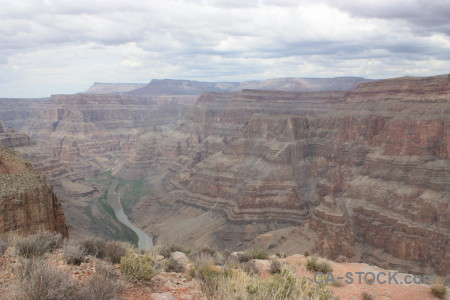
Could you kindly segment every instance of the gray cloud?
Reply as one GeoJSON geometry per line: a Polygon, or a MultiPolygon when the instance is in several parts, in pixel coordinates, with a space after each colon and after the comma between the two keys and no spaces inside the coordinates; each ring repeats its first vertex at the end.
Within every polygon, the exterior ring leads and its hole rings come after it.
{"type": "Polygon", "coordinates": [[[340,0],[260,0],[256,1],[214,0],[169,0],[165,1],[89,0],[0,0],[0,46],[0,89],[4,96],[42,96],[59,92],[74,92],[86,89],[93,81],[118,82],[146,82],[153,78],[181,78],[203,80],[247,80],[289,76],[324,77],[350,75],[377,78],[407,75],[430,75],[448,72],[450,56],[450,10],[447,0],[374,0],[370,1],[340,0]],[[26,83],[31,89],[20,89],[26,83]]]}

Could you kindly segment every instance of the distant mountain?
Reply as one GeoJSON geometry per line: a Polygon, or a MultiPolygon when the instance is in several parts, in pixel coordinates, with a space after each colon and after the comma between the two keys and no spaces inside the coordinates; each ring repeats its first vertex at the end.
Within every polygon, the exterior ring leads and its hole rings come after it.
{"type": "Polygon", "coordinates": [[[128,92],[128,94],[137,95],[158,95],[162,94],[175,95],[199,95],[206,91],[216,92],[239,91],[246,89],[273,90],[288,91],[349,91],[353,89],[360,83],[368,82],[373,80],[357,77],[339,77],[337,78],[278,78],[259,81],[235,82],[205,82],[186,80],[158,79],[154,79],[148,84],[143,87],[128,92]]]}
{"type": "Polygon", "coordinates": [[[95,83],[84,93],[97,94],[115,94],[124,93],[137,89],[138,89],[143,87],[147,85],[144,83],[95,83]]]}

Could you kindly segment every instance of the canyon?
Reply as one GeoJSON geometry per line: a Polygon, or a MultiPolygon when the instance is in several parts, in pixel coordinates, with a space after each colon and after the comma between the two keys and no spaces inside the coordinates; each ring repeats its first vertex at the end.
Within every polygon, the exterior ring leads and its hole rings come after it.
{"type": "Polygon", "coordinates": [[[205,83],[175,80],[155,80],[132,91],[130,86],[98,89],[102,94],[93,92],[70,95],[54,95],[46,99],[0,99],[0,119],[9,130],[0,141],[1,145],[12,147],[48,176],[62,202],[71,236],[78,238],[96,235],[108,238],[127,238],[131,234],[109,213],[102,197],[111,183],[119,181],[117,191],[123,195],[145,185],[152,189],[137,195],[126,204],[125,211],[132,222],[159,242],[182,244],[187,247],[209,245],[221,249],[238,250],[257,247],[290,254],[308,251],[335,260],[367,263],[419,274],[437,274],[449,279],[450,264],[450,75],[421,78],[406,77],[372,81],[359,78],[307,79],[281,79],[241,83],[205,83]]]}

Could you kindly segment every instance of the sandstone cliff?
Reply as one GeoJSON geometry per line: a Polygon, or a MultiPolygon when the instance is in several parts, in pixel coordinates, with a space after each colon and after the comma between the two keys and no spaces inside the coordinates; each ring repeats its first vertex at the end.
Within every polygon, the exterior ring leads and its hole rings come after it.
{"type": "Polygon", "coordinates": [[[58,232],[67,237],[68,233],[64,215],[61,204],[52,188],[47,182],[44,175],[34,170],[30,164],[19,157],[17,153],[10,149],[0,146],[0,233],[16,230],[24,233],[28,233],[45,230],[58,232]]]}
{"type": "Polygon", "coordinates": [[[402,78],[361,84],[354,92],[293,93],[246,90],[240,93],[205,93],[178,124],[160,139],[148,134],[144,142],[152,154],[144,158],[157,163],[157,173],[147,172],[155,183],[162,186],[159,197],[155,195],[136,208],[133,218],[162,239],[183,243],[200,244],[205,242],[230,248],[254,245],[294,252],[299,249],[317,252],[335,260],[338,256],[418,273],[435,273],[447,276],[450,269],[450,193],[449,189],[450,167],[450,110],[448,76],[439,76],[425,79],[402,78]]]}

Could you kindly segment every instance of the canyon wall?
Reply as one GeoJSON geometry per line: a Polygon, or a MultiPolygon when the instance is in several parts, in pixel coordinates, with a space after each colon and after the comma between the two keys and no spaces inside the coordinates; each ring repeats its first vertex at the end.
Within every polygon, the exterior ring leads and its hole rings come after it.
{"type": "Polygon", "coordinates": [[[159,139],[149,133],[140,142],[150,149],[151,155],[136,155],[133,168],[139,160],[151,161],[163,177],[148,173],[155,183],[162,185],[159,197],[155,195],[137,206],[132,216],[140,225],[157,234],[162,239],[186,244],[208,243],[226,248],[244,248],[258,241],[272,250],[299,252],[295,248],[308,244],[307,250],[334,259],[339,257],[419,273],[437,273],[446,277],[450,268],[450,187],[450,92],[448,75],[429,78],[403,78],[364,83],[351,92],[320,92],[300,93],[247,90],[237,93],[206,93],[185,113],[185,118],[159,139]],[[269,232],[272,243],[265,245],[269,232]],[[311,236],[315,239],[313,244],[306,242],[311,236]]]}
{"type": "Polygon", "coordinates": [[[4,233],[10,231],[18,231],[26,234],[38,231],[56,231],[67,237],[68,232],[62,207],[58,198],[42,173],[37,172],[32,168],[31,164],[20,158],[18,154],[10,149],[0,146],[0,233],[4,233]]]}

